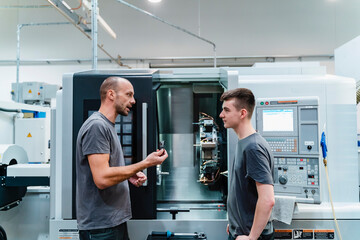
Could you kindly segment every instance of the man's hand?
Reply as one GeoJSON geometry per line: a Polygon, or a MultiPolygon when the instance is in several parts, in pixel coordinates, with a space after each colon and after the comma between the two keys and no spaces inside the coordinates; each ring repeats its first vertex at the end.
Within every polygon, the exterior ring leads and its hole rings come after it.
{"type": "Polygon", "coordinates": [[[136,174],[129,178],[129,180],[134,186],[139,187],[143,185],[143,184],[147,179],[146,175],[142,172],[137,172],[136,174]]]}
{"type": "Polygon", "coordinates": [[[230,234],[229,231],[229,224],[227,224],[227,226],[226,231],[228,235],[230,234]]]}
{"type": "Polygon", "coordinates": [[[160,165],[168,156],[168,155],[165,149],[160,149],[162,150],[157,150],[156,152],[152,152],[152,153],[148,155],[144,161],[145,161],[151,166],[160,165]]]}

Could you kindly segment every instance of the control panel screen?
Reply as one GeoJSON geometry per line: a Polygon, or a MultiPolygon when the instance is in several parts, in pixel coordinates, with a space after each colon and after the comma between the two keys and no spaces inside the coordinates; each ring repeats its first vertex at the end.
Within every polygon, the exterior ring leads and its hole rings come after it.
{"type": "Polygon", "coordinates": [[[264,109],[263,112],[263,131],[266,132],[293,132],[294,130],[294,110],[292,109],[264,109]]]}

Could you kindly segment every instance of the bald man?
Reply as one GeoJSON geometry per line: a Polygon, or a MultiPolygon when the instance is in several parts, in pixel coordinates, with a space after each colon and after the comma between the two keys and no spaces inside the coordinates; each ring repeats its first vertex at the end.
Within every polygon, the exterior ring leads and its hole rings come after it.
{"type": "Polygon", "coordinates": [[[138,187],[146,181],[146,177],[141,171],[149,167],[161,164],[168,156],[167,152],[163,149],[150,154],[143,160],[137,163],[125,166],[123,153],[121,147],[115,128],[115,120],[119,114],[125,116],[127,116],[131,108],[135,103],[133,86],[128,80],[118,77],[110,77],[105,79],[100,88],[101,105],[99,111],[92,114],[83,124],[78,134],[77,141],[76,166],[77,172],[77,218],[80,240],[96,239],[127,240],[128,236],[126,222],[132,217],[128,182],[138,187]]]}

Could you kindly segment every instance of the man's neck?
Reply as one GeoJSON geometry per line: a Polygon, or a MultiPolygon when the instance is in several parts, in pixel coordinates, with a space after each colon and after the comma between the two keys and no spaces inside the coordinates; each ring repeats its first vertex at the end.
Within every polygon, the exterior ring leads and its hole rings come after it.
{"type": "Polygon", "coordinates": [[[101,106],[99,110],[99,112],[103,114],[107,119],[113,123],[115,123],[116,118],[117,116],[116,112],[113,111],[102,106],[101,106]]]}
{"type": "Polygon", "coordinates": [[[255,133],[256,133],[256,131],[253,127],[250,121],[245,121],[247,122],[241,122],[243,123],[239,124],[237,128],[234,128],[234,130],[240,140],[245,138],[255,133]]]}

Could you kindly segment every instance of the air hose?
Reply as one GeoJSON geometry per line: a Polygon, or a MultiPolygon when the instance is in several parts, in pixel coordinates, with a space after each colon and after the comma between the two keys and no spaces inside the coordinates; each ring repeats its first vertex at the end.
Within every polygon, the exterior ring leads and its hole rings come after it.
{"type": "Polygon", "coordinates": [[[342,238],[341,233],[339,228],[337,219],[336,219],[334,207],[331,192],[330,187],[329,174],[328,176],[327,161],[326,159],[327,155],[327,149],[325,132],[322,132],[321,140],[320,143],[322,151],[323,158],[323,162],[325,167],[326,176],[328,189],[330,202],[331,202],[332,212],[333,215],[336,228],[339,239],[342,240],[342,238]]]}

